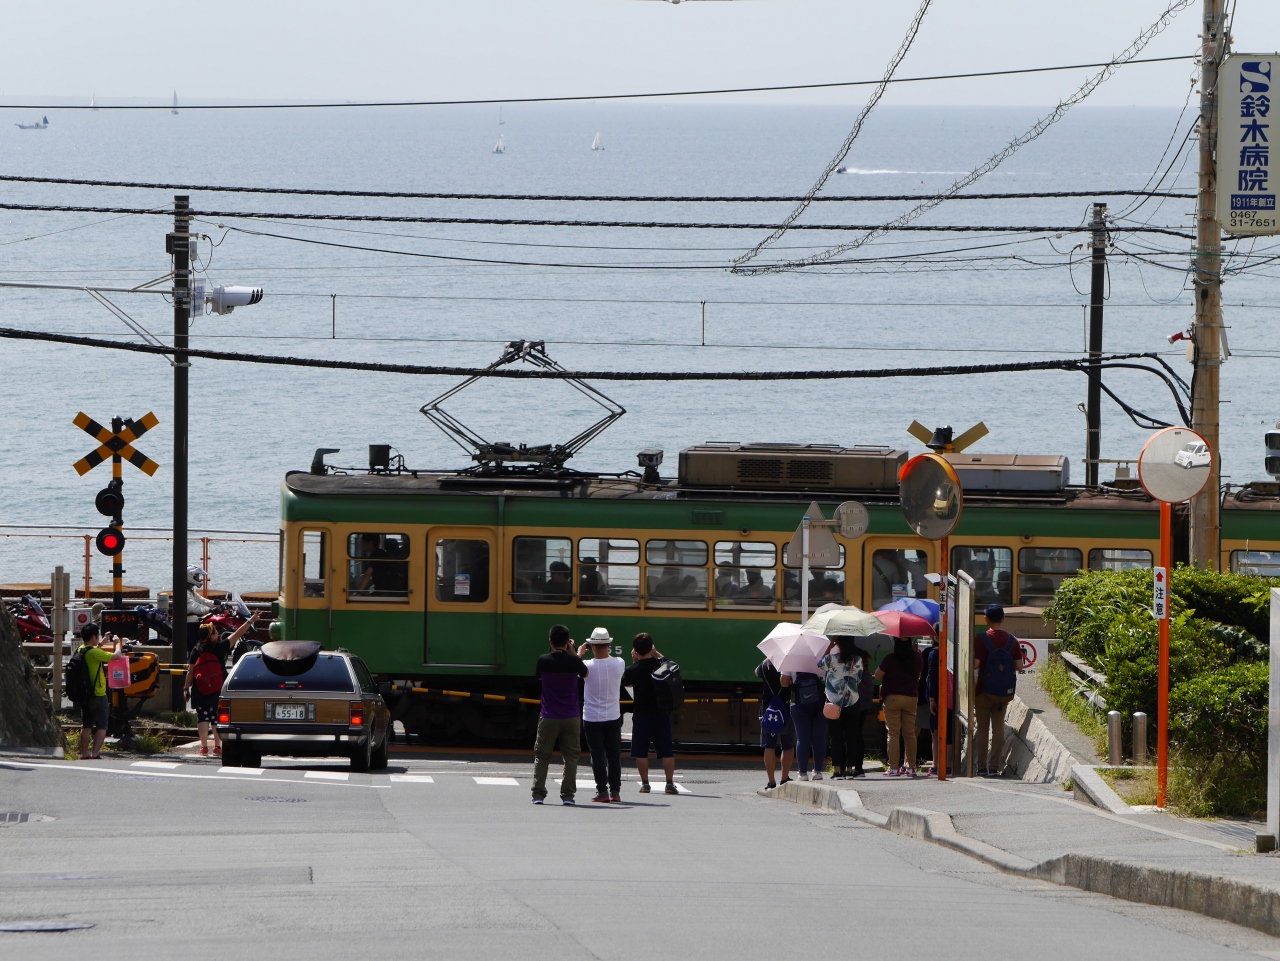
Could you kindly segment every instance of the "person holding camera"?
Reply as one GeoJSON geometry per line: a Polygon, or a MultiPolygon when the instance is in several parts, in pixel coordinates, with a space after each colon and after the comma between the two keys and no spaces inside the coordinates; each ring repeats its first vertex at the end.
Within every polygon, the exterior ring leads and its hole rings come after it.
{"type": "Polygon", "coordinates": [[[256,612],[232,633],[221,639],[212,624],[200,624],[197,634],[198,641],[188,655],[188,668],[184,680],[184,697],[189,700],[197,717],[197,727],[201,745],[200,756],[209,756],[208,737],[212,729],[215,757],[222,754],[221,738],[216,725],[218,703],[226,673],[225,664],[233,644],[251,629],[258,619],[260,612],[256,612]]]}
{"type": "Polygon", "coordinates": [[[82,644],[76,653],[82,657],[87,675],[87,691],[89,697],[77,706],[81,708],[82,722],[79,744],[79,755],[81,760],[98,759],[106,737],[110,711],[110,701],[107,689],[107,666],[113,657],[122,653],[122,639],[115,634],[107,635],[99,642],[100,628],[96,623],[89,623],[81,631],[82,644]],[[88,753],[91,745],[93,753],[88,753]]]}

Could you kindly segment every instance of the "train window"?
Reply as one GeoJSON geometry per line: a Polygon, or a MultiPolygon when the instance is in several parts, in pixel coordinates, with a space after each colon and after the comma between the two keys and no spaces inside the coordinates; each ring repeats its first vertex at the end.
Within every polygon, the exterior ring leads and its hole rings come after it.
{"type": "Polygon", "coordinates": [[[302,537],[302,597],[323,598],[326,594],[327,537],[324,531],[304,531],[302,537]]]}
{"type": "Polygon", "coordinates": [[[646,568],[646,595],[651,606],[687,606],[704,607],[708,594],[708,570],[704,567],[689,567],[668,565],[660,567],[650,566],[646,568]]]}
{"type": "Polygon", "coordinates": [[[951,562],[952,571],[962,570],[973,578],[976,584],[975,593],[975,606],[980,609],[994,603],[1011,606],[1013,602],[1013,554],[1011,548],[979,546],[952,547],[951,562]]]}
{"type": "Polygon", "coordinates": [[[689,567],[706,565],[708,557],[706,542],[687,540],[649,540],[646,545],[646,563],[650,565],[675,565],[689,567]]]}
{"type": "Polygon", "coordinates": [[[718,606],[772,606],[777,595],[777,546],[770,542],[720,541],[715,543],[715,598],[718,606]]]}
{"type": "Polygon", "coordinates": [[[573,599],[572,566],[572,542],[570,538],[516,537],[513,543],[513,600],[523,603],[567,604],[573,599]]]}
{"type": "Polygon", "coordinates": [[[482,603],[488,601],[489,595],[490,546],[486,541],[466,539],[442,539],[436,543],[436,599],[440,601],[470,603],[482,603]]]}
{"type": "Polygon", "coordinates": [[[1131,549],[1094,548],[1089,550],[1088,561],[1088,569],[1092,571],[1118,571],[1134,569],[1150,569],[1153,565],[1153,556],[1150,550],[1131,549]]]}
{"type": "Polygon", "coordinates": [[[1280,551],[1232,551],[1230,555],[1230,568],[1233,573],[1256,575],[1270,577],[1280,577],[1280,551]]]}
{"type": "Polygon", "coordinates": [[[640,585],[640,544],[638,540],[610,538],[581,538],[578,542],[578,583],[579,601],[584,603],[617,606],[633,606],[639,603],[640,585]]]}
{"type": "Polygon", "coordinates": [[[1076,548],[1021,548],[1018,557],[1019,579],[1018,585],[1019,603],[1028,606],[1045,607],[1052,603],[1055,592],[1065,579],[1078,573],[1083,565],[1083,552],[1076,548]]]}
{"type": "Polygon", "coordinates": [[[379,600],[406,601],[409,593],[409,560],[410,545],[408,535],[397,533],[356,532],[347,537],[348,569],[347,600],[379,600]]]}
{"type": "Polygon", "coordinates": [[[925,578],[930,566],[927,551],[912,549],[881,549],[873,552],[871,577],[872,585],[871,609],[875,610],[900,598],[928,597],[928,583],[925,578]]]}
{"type": "MultiPolygon", "coordinates": [[[[836,565],[829,567],[820,567],[812,564],[810,568],[809,595],[810,607],[814,608],[826,603],[845,603],[845,576],[843,570],[846,557],[844,546],[839,544],[839,558],[836,565]]],[[[801,570],[784,564],[783,581],[783,591],[786,610],[797,610],[801,609],[801,570]]]]}

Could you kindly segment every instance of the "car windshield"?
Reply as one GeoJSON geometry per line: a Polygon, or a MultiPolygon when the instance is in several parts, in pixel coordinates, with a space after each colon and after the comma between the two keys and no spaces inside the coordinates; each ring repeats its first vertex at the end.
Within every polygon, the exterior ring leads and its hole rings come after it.
{"type": "Polygon", "coordinates": [[[243,657],[235,667],[228,683],[228,691],[261,691],[292,690],[351,693],[355,689],[344,657],[332,654],[321,654],[311,668],[303,674],[292,676],[281,676],[270,671],[260,654],[254,653],[243,657]]]}

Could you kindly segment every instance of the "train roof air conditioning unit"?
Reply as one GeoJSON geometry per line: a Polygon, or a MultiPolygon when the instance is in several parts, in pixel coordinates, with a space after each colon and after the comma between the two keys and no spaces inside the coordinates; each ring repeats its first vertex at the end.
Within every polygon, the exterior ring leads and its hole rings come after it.
{"type": "Polygon", "coordinates": [[[679,484],[684,487],[759,490],[897,490],[897,470],[907,459],[907,452],[886,447],[859,446],[848,448],[830,445],[748,444],[713,442],[681,450],[679,461],[679,484]]]}

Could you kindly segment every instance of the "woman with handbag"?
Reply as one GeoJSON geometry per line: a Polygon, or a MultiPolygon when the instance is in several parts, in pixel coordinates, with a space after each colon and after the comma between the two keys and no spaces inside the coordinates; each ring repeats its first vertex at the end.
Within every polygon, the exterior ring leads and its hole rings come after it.
{"type": "Polygon", "coordinates": [[[824,656],[817,661],[823,671],[824,691],[823,715],[830,724],[832,748],[831,753],[835,771],[832,778],[840,779],[861,776],[863,759],[862,728],[865,718],[865,710],[861,702],[859,687],[865,672],[865,655],[857,648],[853,637],[833,636],[824,656]]]}
{"type": "Polygon", "coordinates": [[[916,744],[915,725],[919,681],[923,666],[923,659],[912,638],[895,638],[893,651],[882,659],[874,677],[881,685],[881,699],[888,735],[888,767],[883,774],[887,777],[916,777],[916,744]]]}

